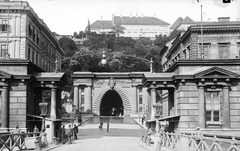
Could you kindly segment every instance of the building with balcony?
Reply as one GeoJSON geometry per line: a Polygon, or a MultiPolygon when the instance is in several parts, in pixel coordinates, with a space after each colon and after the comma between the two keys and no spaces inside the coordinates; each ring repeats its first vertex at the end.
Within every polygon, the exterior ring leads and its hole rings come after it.
{"type": "MultiPolygon", "coordinates": [[[[157,103],[155,98],[154,100],[155,90],[162,90],[162,98],[161,102],[163,106],[162,110],[162,114],[159,121],[169,121],[169,131],[180,130],[194,130],[199,126],[201,130],[209,131],[216,130],[224,131],[231,130],[231,131],[240,129],[239,122],[240,108],[238,100],[240,99],[240,95],[239,90],[240,86],[239,82],[240,74],[240,62],[239,58],[240,46],[240,21],[230,21],[230,17],[220,17],[218,22],[203,22],[202,35],[201,32],[201,24],[192,25],[178,35],[175,39],[171,41],[164,47],[160,53],[162,57],[162,64],[164,73],[145,74],[143,81],[144,85],[149,88],[152,97],[151,104],[157,103]]],[[[150,118],[154,120],[154,116],[150,118]]]]}

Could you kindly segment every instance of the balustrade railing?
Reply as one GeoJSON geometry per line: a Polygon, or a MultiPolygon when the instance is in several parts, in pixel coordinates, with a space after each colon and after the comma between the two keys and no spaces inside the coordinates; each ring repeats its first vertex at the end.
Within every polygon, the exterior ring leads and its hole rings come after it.
{"type": "Polygon", "coordinates": [[[40,136],[39,138],[40,132],[36,133],[26,133],[12,134],[10,133],[6,134],[0,133],[0,151],[5,151],[5,150],[9,151],[18,150],[23,150],[30,149],[26,146],[26,142],[27,138],[29,138],[35,136],[37,136],[33,138],[37,138],[33,141],[37,140],[37,143],[40,143],[39,145],[41,145],[41,138],[40,136]]]}
{"type": "Polygon", "coordinates": [[[180,132],[176,133],[168,133],[160,132],[160,142],[161,146],[173,149],[173,150],[182,151],[182,150],[187,151],[240,151],[240,136],[232,136],[220,135],[197,133],[180,132]]]}

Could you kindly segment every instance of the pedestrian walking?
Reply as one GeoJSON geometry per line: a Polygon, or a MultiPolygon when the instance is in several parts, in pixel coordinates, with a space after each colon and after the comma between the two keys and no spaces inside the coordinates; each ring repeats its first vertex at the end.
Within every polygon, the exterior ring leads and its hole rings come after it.
{"type": "Polygon", "coordinates": [[[77,128],[76,124],[74,124],[74,130],[73,131],[75,140],[77,140],[78,126],[77,128]]]}
{"type": "Polygon", "coordinates": [[[62,130],[62,143],[64,144],[66,141],[66,134],[65,125],[63,125],[62,130]]]}
{"type": "Polygon", "coordinates": [[[71,125],[69,125],[68,132],[68,143],[71,144],[72,144],[72,140],[73,132],[73,127],[72,129],[71,125]]]}
{"type": "Polygon", "coordinates": [[[100,123],[99,129],[101,129],[102,131],[103,127],[103,120],[101,120],[100,123]]]}
{"type": "Polygon", "coordinates": [[[107,133],[109,130],[109,120],[107,120],[107,133]]]}
{"type": "Polygon", "coordinates": [[[143,125],[145,118],[145,116],[143,114],[142,121],[142,125],[143,125]]]}

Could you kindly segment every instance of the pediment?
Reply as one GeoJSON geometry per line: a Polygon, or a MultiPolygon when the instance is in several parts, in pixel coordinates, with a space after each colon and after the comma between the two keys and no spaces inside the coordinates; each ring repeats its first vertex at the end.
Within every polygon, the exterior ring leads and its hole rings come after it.
{"type": "Polygon", "coordinates": [[[4,79],[2,78],[7,79],[8,79],[12,78],[12,74],[10,74],[1,70],[0,71],[0,79],[4,79]]]}
{"type": "Polygon", "coordinates": [[[208,69],[200,72],[194,75],[195,78],[236,78],[240,75],[239,74],[232,72],[228,70],[217,67],[213,67],[213,68],[208,69]]]}

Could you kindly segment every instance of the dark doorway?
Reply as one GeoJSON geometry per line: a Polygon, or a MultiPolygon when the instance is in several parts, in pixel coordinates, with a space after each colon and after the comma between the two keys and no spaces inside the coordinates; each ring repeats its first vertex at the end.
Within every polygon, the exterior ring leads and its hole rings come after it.
{"type": "Polygon", "coordinates": [[[121,98],[119,94],[114,90],[110,90],[106,92],[103,97],[101,101],[100,108],[100,116],[122,116],[123,114],[124,109],[123,107],[123,103],[121,98]]]}

